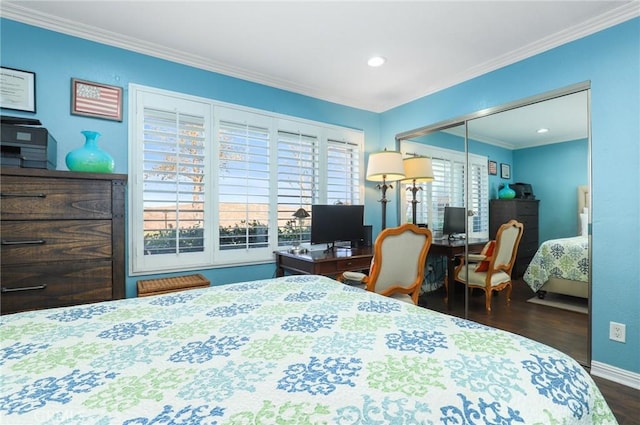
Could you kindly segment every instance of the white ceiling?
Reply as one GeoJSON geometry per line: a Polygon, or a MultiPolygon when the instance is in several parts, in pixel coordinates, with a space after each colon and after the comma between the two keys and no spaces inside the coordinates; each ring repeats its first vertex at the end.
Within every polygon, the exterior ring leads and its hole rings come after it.
{"type": "Polygon", "coordinates": [[[386,110],[640,15],[640,2],[636,1],[282,1],[24,1],[2,0],[0,6],[3,17],[225,74],[337,103],[376,112],[386,110]],[[379,68],[369,68],[365,62],[372,54],[387,57],[387,63],[379,68]]]}
{"type": "MultiPolygon", "coordinates": [[[[586,91],[580,91],[569,95],[566,95],[474,119],[468,122],[468,138],[509,149],[520,149],[589,138],[589,116],[588,95],[586,91]],[[537,133],[540,128],[548,129],[546,133],[537,133]]],[[[464,138],[464,128],[460,126],[446,131],[464,138]]]]}

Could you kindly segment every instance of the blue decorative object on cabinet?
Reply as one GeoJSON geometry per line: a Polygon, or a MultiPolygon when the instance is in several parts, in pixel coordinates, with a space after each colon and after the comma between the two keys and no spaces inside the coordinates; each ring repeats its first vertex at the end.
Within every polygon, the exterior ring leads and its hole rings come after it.
{"type": "Polygon", "coordinates": [[[97,142],[100,133],[93,131],[84,131],[80,132],[85,136],[85,143],[83,147],[71,151],[67,154],[65,159],[67,167],[72,171],[107,173],[112,173],[115,166],[113,158],[105,151],[99,148],[97,142]]]}
{"type": "Polygon", "coordinates": [[[515,190],[511,189],[508,185],[502,184],[500,185],[500,189],[498,192],[498,197],[501,199],[511,199],[515,198],[516,194],[515,190]]]}

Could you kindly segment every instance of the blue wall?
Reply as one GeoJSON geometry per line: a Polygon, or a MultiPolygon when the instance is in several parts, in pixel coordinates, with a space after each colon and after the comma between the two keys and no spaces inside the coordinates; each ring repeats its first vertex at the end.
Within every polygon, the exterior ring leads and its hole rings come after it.
{"type": "Polygon", "coordinates": [[[513,181],[531,183],[535,194],[539,202],[539,240],[542,242],[550,239],[571,237],[578,235],[578,205],[577,186],[588,184],[588,140],[578,140],[567,142],[513,151],[513,181]]]}
{"type": "MultiPolygon", "coordinates": [[[[37,114],[6,110],[1,111],[5,115],[37,117],[58,141],[57,169],[65,170],[65,155],[83,144],[82,130],[93,130],[101,133],[100,146],[114,157],[117,173],[128,173],[128,83],[135,83],[312,120],[364,130],[366,140],[378,146],[379,114],[347,107],[187,66],[174,63],[8,20],[0,19],[0,46],[2,66],[32,71],[36,73],[37,114]],[[124,87],[124,122],[117,122],[73,115],[70,114],[70,78],[76,78],[124,87]]],[[[220,284],[272,277],[275,271],[274,263],[241,268],[221,268],[202,271],[213,284],[220,284]]],[[[376,201],[376,190],[368,188],[365,216],[365,223],[379,223],[379,205],[376,201]]],[[[126,295],[131,298],[136,295],[136,281],[150,276],[128,276],[126,295]]],[[[392,139],[387,147],[394,147],[392,139]]],[[[169,273],[152,277],[170,276],[169,273]]]]}
{"type": "Polygon", "coordinates": [[[640,19],[636,18],[608,29],[409,103],[383,113],[381,119],[381,140],[392,139],[397,133],[443,121],[585,81],[591,81],[592,177],[592,252],[593,262],[592,285],[592,360],[640,374],[640,142],[640,19]],[[627,327],[627,342],[623,344],[608,340],[609,321],[625,323],[627,327]]]}
{"type": "MultiPolygon", "coordinates": [[[[395,146],[395,135],[400,132],[463,115],[590,79],[592,87],[593,262],[593,360],[640,374],[640,173],[640,122],[640,55],[638,45],[640,37],[640,19],[636,19],[420,99],[381,114],[359,110],[220,75],[2,19],[0,20],[2,65],[36,72],[37,110],[36,115],[58,140],[58,168],[64,169],[64,155],[82,143],[81,130],[90,129],[103,133],[101,146],[115,157],[117,172],[126,173],[128,157],[127,106],[125,101],[125,120],[121,123],[70,115],[70,78],[77,78],[125,87],[131,82],[364,130],[367,153],[395,146]],[[627,344],[620,344],[607,340],[609,320],[627,324],[627,344]]],[[[215,283],[233,282],[272,276],[274,269],[273,264],[252,267],[208,270],[204,273],[215,283]]],[[[379,230],[379,192],[368,183],[365,187],[366,204],[365,221],[379,230]]],[[[397,222],[397,208],[389,207],[388,223],[397,222]]],[[[128,277],[127,282],[129,296],[135,293],[135,278],[128,277]]],[[[508,156],[504,163],[512,160],[507,153],[496,152],[490,155],[508,156]]],[[[8,114],[28,116],[32,115],[2,111],[8,114]]]]}
{"type": "Polygon", "coordinates": [[[516,165],[513,158],[513,151],[492,145],[470,140],[469,143],[469,152],[485,156],[490,160],[497,162],[497,175],[489,175],[489,199],[498,199],[498,193],[501,184],[507,184],[517,181],[521,181],[515,179],[515,173],[516,165]],[[503,163],[511,165],[511,179],[501,179],[500,166],[503,163]]]}

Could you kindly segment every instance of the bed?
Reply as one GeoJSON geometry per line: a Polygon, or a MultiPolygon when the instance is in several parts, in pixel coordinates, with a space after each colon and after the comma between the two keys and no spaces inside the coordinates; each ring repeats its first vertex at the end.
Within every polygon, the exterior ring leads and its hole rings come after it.
{"type": "Polygon", "coordinates": [[[589,260],[588,255],[588,236],[578,236],[577,237],[556,239],[543,242],[532,259],[525,272],[523,279],[534,292],[538,293],[541,298],[548,292],[556,293],[584,298],[588,298],[589,260]]]}
{"type": "Polygon", "coordinates": [[[79,306],[12,314],[0,317],[2,381],[0,385],[0,423],[17,424],[433,424],[517,423],[616,424],[615,418],[591,377],[576,361],[554,349],[521,336],[443,314],[349,286],[323,276],[299,275],[79,306]]]}
{"type": "Polygon", "coordinates": [[[589,298],[589,251],[588,226],[589,194],[587,186],[578,186],[578,236],[574,237],[548,240],[541,244],[524,273],[523,279],[540,298],[544,298],[547,293],[553,293],[583,298],[589,298]]]}

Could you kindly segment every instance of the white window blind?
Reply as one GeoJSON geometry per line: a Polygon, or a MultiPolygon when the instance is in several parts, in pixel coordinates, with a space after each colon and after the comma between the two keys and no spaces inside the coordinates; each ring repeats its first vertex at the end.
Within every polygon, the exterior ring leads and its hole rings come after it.
{"type": "Polygon", "coordinates": [[[469,232],[471,235],[484,236],[488,236],[489,224],[489,215],[488,168],[486,159],[479,159],[470,162],[469,184],[470,194],[470,204],[469,208],[473,213],[469,220],[469,232]]]}
{"type": "Polygon", "coordinates": [[[144,186],[144,213],[145,255],[204,251],[204,205],[203,180],[205,175],[204,164],[204,118],[176,112],[144,108],[144,155],[143,166],[146,174],[144,186]]]}
{"type": "Polygon", "coordinates": [[[346,141],[334,140],[328,138],[327,171],[327,204],[334,204],[341,203],[351,205],[357,205],[362,203],[360,195],[360,191],[361,157],[358,144],[354,141],[346,141]]]}
{"type": "Polygon", "coordinates": [[[221,250],[262,248],[268,247],[269,237],[270,179],[270,134],[268,128],[238,122],[220,121],[217,140],[218,152],[218,198],[219,246],[221,250]]]}
{"type": "Polygon", "coordinates": [[[319,139],[317,135],[305,134],[297,132],[278,130],[277,168],[278,242],[278,246],[290,245],[295,241],[309,242],[309,225],[300,227],[301,223],[292,215],[300,208],[304,208],[307,212],[311,212],[311,205],[317,202],[319,194],[319,139]]]}
{"type": "MultiPolygon", "coordinates": [[[[417,205],[417,223],[426,224],[434,232],[442,231],[444,220],[444,206],[464,207],[466,202],[465,171],[466,156],[461,152],[408,142],[403,142],[401,151],[431,157],[435,181],[416,185],[422,189],[416,193],[417,205]]],[[[473,211],[473,216],[469,217],[468,228],[470,236],[479,237],[488,236],[488,179],[487,161],[486,157],[470,154],[469,158],[470,166],[469,180],[470,194],[470,206],[467,208],[473,211]]],[[[402,200],[404,207],[403,222],[410,222],[412,218],[412,193],[406,188],[412,186],[412,182],[402,182],[402,200]]]]}

